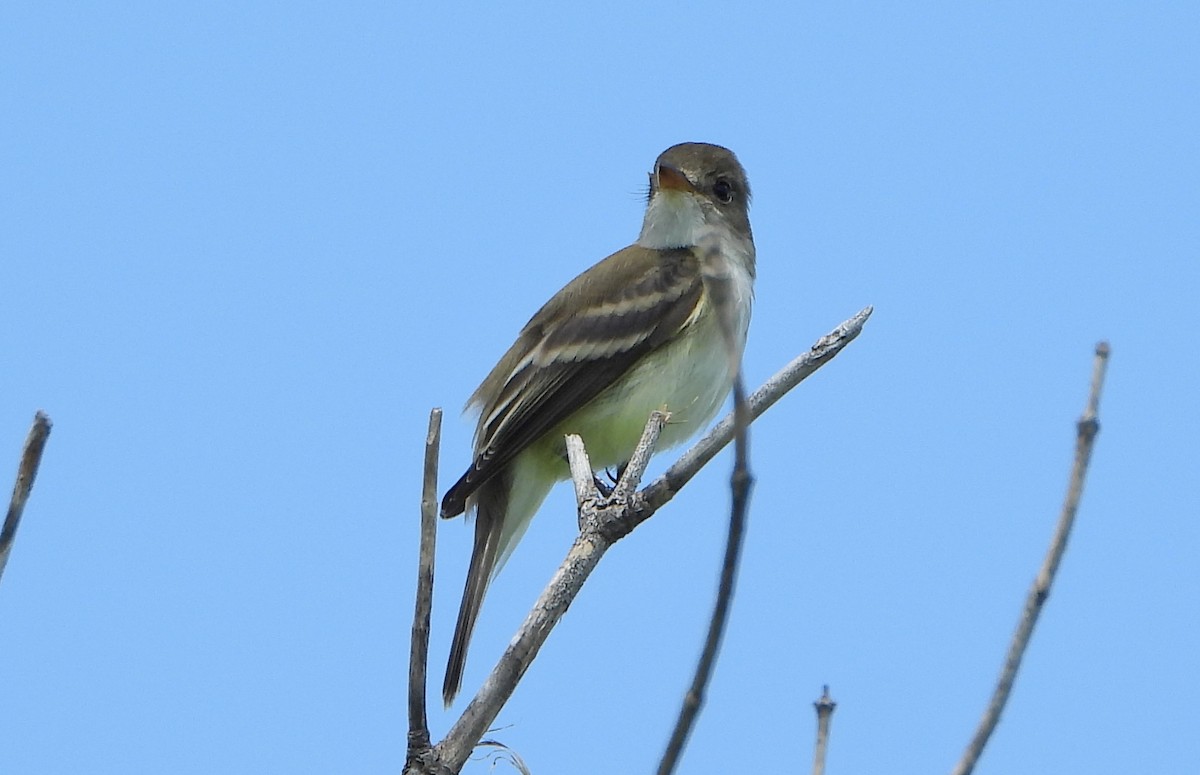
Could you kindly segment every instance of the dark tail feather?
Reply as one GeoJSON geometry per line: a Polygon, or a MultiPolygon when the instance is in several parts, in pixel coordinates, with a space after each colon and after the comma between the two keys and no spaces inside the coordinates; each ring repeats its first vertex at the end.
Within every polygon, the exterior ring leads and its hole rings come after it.
{"type": "Polygon", "coordinates": [[[502,530],[508,489],[504,482],[493,479],[478,491],[474,545],[448,661],[443,686],[443,699],[448,708],[460,690],[470,638],[491,578],[498,552],[500,535],[502,530]]]}
{"type": "Polygon", "coordinates": [[[441,505],[441,517],[446,518],[451,518],[464,513],[466,507],[467,489],[469,485],[467,478],[473,468],[465,474],[446,492],[441,505]]]}

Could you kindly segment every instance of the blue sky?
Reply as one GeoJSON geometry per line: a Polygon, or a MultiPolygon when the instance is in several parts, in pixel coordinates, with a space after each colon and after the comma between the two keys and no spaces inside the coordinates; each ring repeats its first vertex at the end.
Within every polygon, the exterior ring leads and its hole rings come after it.
{"type": "MultiPolygon", "coordinates": [[[[0,473],[12,466],[35,409],[48,411],[56,425],[0,594],[2,772],[396,772],[403,759],[405,681],[423,434],[430,406],[446,407],[443,486],[468,462],[471,422],[456,412],[535,308],[575,274],[637,236],[645,174],[662,148],[687,139],[720,143],[737,151],[753,182],[760,282],[744,370],[753,386],[863,305],[877,308],[862,338],[754,426],[752,456],[757,481],[730,633],[681,772],[724,772],[733,757],[765,772],[806,769],[821,684],[837,699],[829,772],[948,772],[975,726],[1060,508],[1096,340],[1114,346],[1098,445],[1074,538],[982,772],[1184,772],[1199,762],[1200,538],[1195,493],[1200,377],[1189,343],[1200,333],[1200,11],[1195,3],[827,4],[605,4],[604,8],[310,3],[8,3],[0,13],[0,246],[5,304],[0,305],[0,473]]],[[[495,732],[539,773],[646,772],[657,762],[703,638],[724,536],[729,457],[724,454],[664,510],[611,552],[531,669],[495,732]]],[[[575,524],[567,486],[555,491],[489,597],[475,637],[465,688],[477,687],[568,546],[575,524]]],[[[461,521],[441,525],[432,651],[439,682],[471,541],[461,521]]],[[[435,708],[430,722],[439,737],[454,717],[435,708]]]]}

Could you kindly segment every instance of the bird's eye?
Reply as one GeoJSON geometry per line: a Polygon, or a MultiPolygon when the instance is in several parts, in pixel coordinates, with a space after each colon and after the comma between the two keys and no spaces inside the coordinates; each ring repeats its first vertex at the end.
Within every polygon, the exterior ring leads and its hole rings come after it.
{"type": "Polygon", "coordinates": [[[724,179],[718,179],[713,187],[713,194],[721,203],[730,203],[733,197],[733,187],[730,182],[724,179]]]}

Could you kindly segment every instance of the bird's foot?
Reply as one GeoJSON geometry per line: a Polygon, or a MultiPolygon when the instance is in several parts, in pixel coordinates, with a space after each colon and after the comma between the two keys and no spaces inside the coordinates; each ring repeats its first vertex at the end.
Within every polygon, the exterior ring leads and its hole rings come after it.
{"type": "MultiPolygon", "coordinates": [[[[596,474],[593,474],[593,478],[594,484],[601,497],[605,499],[609,498],[614,490],[615,480],[611,482],[606,481],[596,474]]],[[[605,474],[611,478],[611,474],[606,470],[605,474]]]]}

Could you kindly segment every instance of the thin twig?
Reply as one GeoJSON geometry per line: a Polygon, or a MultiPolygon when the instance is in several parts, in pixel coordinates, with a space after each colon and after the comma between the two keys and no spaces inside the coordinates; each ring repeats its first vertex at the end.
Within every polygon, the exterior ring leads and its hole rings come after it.
{"type": "Polygon", "coordinates": [[[1095,439],[1099,432],[1098,407],[1110,350],[1107,341],[1096,345],[1089,396],[1084,412],[1078,421],[1074,461],[1067,492],[1054,536],[1040,570],[1027,596],[1023,611],[1007,653],[1004,666],[989,704],[972,739],[954,770],[954,775],[970,775],[998,722],[1009,697],[1026,648],[1049,593],[1068,541],[1080,500],[1095,439]]]}
{"type": "Polygon", "coordinates": [[[596,500],[596,490],[593,471],[581,437],[576,434],[570,434],[565,437],[565,442],[568,458],[577,504],[577,512],[581,516],[589,499],[596,500]]]}
{"type": "Polygon", "coordinates": [[[816,710],[818,724],[816,741],[814,751],[813,775],[824,775],[826,758],[832,714],[836,708],[836,704],[830,697],[828,684],[823,689],[822,696],[813,704],[816,710]]]}
{"type": "Polygon", "coordinates": [[[411,634],[408,697],[408,709],[409,723],[407,761],[428,757],[431,747],[426,708],[427,669],[436,541],[438,464],[442,409],[431,409],[425,447],[423,486],[420,511],[420,541],[416,601],[411,634]]]}
{"type": "Polygon", "coordinates": [[[670,775],[675,769],[702,705],[706,689],[711,677],[726,625],[731,604],[743,541],[749,494],[754,479],[749,469],[747,429],[750,421],[742,378],[739,371],[734,380],[735,464],[731,479],[732,501],[726,547],[716,600],[704,646],[694,674],[692,683],[684,698],[675,726],[657,771],[659,775],[670,775]]]}
{"type": "Polygon", "coordinates": [[[23,512],[37,474],[44,448],[52,426],[50,419],[45,413],[37,411],[24,445],[12,494],[4,523],[0,531],[0,578],[2,578],[23,512]]]}
{"type": "Polygon", "coordinates": [[[640,485],[642,476],[654,451],[660,434],[670,419],[670,413],[656,409],[651,415],[645,430],[628,463],[609,497],[611,503],[625,505],[640,485]]]}

